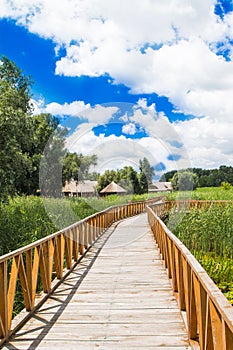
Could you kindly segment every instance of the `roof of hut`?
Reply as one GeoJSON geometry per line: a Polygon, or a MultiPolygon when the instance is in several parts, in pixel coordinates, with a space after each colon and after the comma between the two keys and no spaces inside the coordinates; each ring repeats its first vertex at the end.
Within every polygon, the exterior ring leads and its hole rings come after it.
{"type": "Polygon", "coordinates": [[[70,182],[66,182],[64,187],[63,188],[63,192],[78,193],[90,193],[94,192],[97,184],[97,181],[86,180],[78,182],[71,180],[70,182]]]}
{"type": "Polygon", "coordinates": [[[101,193],[105,193],[107,194],[114,193],[126,193],[127,191],[119,185],[117,184],[113,181],[103,189],[99,192],[101,193]]]}

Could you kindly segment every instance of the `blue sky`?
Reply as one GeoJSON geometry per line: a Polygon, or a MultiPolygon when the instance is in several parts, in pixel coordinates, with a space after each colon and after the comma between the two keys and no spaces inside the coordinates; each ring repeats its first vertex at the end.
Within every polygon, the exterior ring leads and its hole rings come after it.
{"type": "Polygon", "coordinates": [[[5,55],[14,61],[27,75],[31,75],[34,82],[32,89],[35,113],[48,112],[60,117],[71,130],[67,145],[70,150],[90,154],[97,153],[99,161],[99,171],[103,172],[106,168],[132,165],[136,167],[140,158],[147,157],[155,168],[158,179],[164,171],[186,167],[213,168],[223,164],[233,165],[232,125],[233,119],[233,11],[232,1],[216,0],[197,1],[193,0],[165,0],[161,3],[157,0],[136,1],[125,0],[124,4],[111,0],[62,0],[58,2],[54,0],[15,0],[11,2],[4,0],[0,10],[0,55],[5,55]]]}

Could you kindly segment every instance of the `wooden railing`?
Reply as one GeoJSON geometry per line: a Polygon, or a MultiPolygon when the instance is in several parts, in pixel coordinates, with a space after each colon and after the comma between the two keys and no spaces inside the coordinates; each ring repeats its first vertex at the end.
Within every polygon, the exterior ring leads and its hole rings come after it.
{"type": "MultiPolygon", "coordinates": [[[[177,298],[180,310],[184,311],[190,342],[194,347],[200,348],[200,350],[233,350],[233,308],[225,297],[211,279],[206,272],[186,247],[182,243],[166,226],[160,218],[160,216],[165,214],[170,208],[184,208],[208,206],[214,201],[189,201],[189,203],[176,203],[168,202],[147,207],[148,220],[168,272],[168,275],[171,280],[173,290],[177,298]]],[[[218,205],[222,202],[217,201],[218,205]]],[[[225,201],[221,203],[225,204],[225,201]]]]}
{"type": "Polygon", "coordinates": [[[26,318],[36,309],[36,301],[38,282],[40,278],[44,295],[41,300],[40,304],[46,299],[46,295],[55,289],[68,270],[75,266],[88,249],[105,230],[114,222],[140,213],[144,211],[146,206],[158,199],[152,199],[144,202],[134,202],[124,205],[112,207],[106,210],[97,213],[62,230],[10,253],[0,257],[0,345],[6,340],[19,325],[12,329],[13,307],[16,295],[16,285],[20,284],[23,296],[25,309],[28,311],[26,318]]]}

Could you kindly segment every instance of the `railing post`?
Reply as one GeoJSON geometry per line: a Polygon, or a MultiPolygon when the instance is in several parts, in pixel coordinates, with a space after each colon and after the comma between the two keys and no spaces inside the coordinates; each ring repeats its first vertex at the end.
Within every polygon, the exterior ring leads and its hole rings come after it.
{"type": "Polygon", "coordinates": [[[81,222],[78,226],[79,236],[79,251],[81,255],[81,257],[84,253],[84,234],[83,225],[81,222]]]}
{"type": "Polygon", "coordinates": [[[0,289],[1,293],[0,304],[0,338],[5,338],[8,334],[8,307],[7,288],[7,262],[5,261],[1,263],[0,264],[0,289]]]}
{"type": "Polygon", "coordinates": [[[56,270],[57,278],[60,279],[62,278],[64,261],[64,253],[65,245],[64,238],[63,234],[60,234],[56,239],[54,243],[55,243],[55,247],[54,258],[56,270]]]}
{"type": "MultiPolygon", "coordinates": [[[[15,298],[16,286],[18,275],[19,265],[19,261],[18,257],[14,257],[12,258],[11,269],[9,278],[8,295],[8,329],[12,328],[11,327],[11,324],[13,312],[14,298],[15,298]]],[[[0,288],[0,292],[2,290],[1,286],[0,288]]],[[[1,326],[0,328],[1,330],[1,326]]]]}
{"type": "Polygon", "coordinates": [[[66,261],[66,265],[67,269],[71,269],[72,265],[72,261],[73,245],[72,233],[70,229],[65,232],[65,245],[66,261]]]}
{"type": "Polygon", "coordinates": [[[79,237],[78,226],[74,227],[72,229],[73,248],[73,251],[74,261],[77,262],[79,257],[79,237]]]}
{"type": "Polygon", "coordinates": [[[30,296],[31,304],[32,308],[34,307],[36,292],[37,281],[38,277],[39,259],[39,253],[40,255],[39,249],[40,248],[36,247],[34,249],[33,259],[32,256],[32,250],[28,250],[26,253],[26,273],[28,284],[30,296]]]}

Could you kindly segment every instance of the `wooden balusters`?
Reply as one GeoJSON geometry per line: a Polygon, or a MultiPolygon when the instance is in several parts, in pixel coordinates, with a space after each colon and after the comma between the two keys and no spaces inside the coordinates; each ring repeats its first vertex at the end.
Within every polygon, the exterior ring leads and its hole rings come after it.
{"type": "Polygon", "coordinates": [[[5,262],[0,263],[0,289],[1,293],[0,304],[0,335],[2,338],[8,335],[8,307],[7,288],[7,261],[3,261],[5,262]]]}
{"type": "MultiPolygon", "coordinates": [[[[155,238],[168,271],[168,275],[171,280],[174,292],[177,296],[179,307],[186,315],[189,339],[196,344],[198,343],[200,350],[229,350],[233,349],[233,308],[204,270],[188,250],[166,227],[159,217],[165,214],[166,211],[175,208],[181,210],[185,210],[191,208],[199,208],[201,207],[208,208],[214,203],[211,201],[177,201],[173,203],[167,202],[163,204],[153,205],[147,208],[148,220],[155,238]]],[[[227,201],[217,201],[216,205],[225,205],[227,201]]]]}
{"type": "MultiPolygon", "coordinates": [[[[89,217],[74,224],[69,227],[42,239],[7,255],[0,257],[0,339],[6,339],[11,329],[11,324],[17,283],[20,283],[24,300],[24,305],[27,311],[31,311],[35,306],[35,299],[37,291],[39,277],[42,284],[42,288],[45,293],[51,292],[53,278],[62,279],[64,275],[65,268],[71,269],[78,260],[100,235],[115,221],[140,213],[145,209],[145,205],[155,200],[147,200],[149,201],[130,203],[124,205],[112,207],[89,217]]],[[[166,238],[161,230],[163,245],[163,255],[170,263],[166,238]]],[[[227,328],[226,326],[226,337],[229,338],[227,328]]]]}

